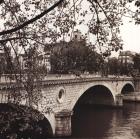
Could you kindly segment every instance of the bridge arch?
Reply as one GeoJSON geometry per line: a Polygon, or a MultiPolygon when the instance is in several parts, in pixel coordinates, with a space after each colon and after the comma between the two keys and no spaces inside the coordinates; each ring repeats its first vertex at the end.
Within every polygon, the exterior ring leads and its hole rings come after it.
{"type": "Polygon", "coordinates": [[[131,82],[127,82],[129,83],[125,83],[122,87],[121,90],[121,94],[129,94],[135,91],[134,84],[131,82]]]}
{"type": "Polygon", "coordinates": [[[114,105],[115,101],[115,94],[114,94],[112,89],[111,87],[104,84],[94,84],[96,85],[92,85],[90,86],[78,93],[73,101],[71,107],[72,105],[71,109],[73,109],[77,106],[76,105],[81,103],[86,104],[97,104],[110,105],[114,105]]]}

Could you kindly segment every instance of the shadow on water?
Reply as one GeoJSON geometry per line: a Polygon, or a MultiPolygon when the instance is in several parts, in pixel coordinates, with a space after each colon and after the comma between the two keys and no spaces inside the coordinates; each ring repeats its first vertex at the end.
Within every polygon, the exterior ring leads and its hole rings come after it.
{"type": "MultiPolygon", "coordinates": [[[[124,104],[123,108],[119,109],[117,109],[110,107],[98,105],[82,105],[78,105],[74,108],[74,112],[72,118],[72,136],[67,138],[72,138],[72,139],[76,138],[80,138],[107,139],[140,139],[140,103],[124,103],[124,104]]],[[[45,119],[36,124],[39,125],[45,130],[43,132],[45,136],[40,136],[40,133],[39,135],[37,130],[37,132],[33,132],[29,131],[28,133],[32,135],[32,139],[48,139],[47,135],[48,133],[46,129],[46,125],[48,125],[47,120],[46,122],[45,119]]],[[[10,108],[4,105],[0,105],[0,112],[5,112],[10,111],[14,112],[15,111],[11,106],[10,108]]],[[[14,133],[15,131],[15,127],[12,129],[14,133]]],[[[36,125],[35,122],[34,125],[36,125]]],[[[0,139],[2,139],[1,136],[0,139]]]]}
{"type": "Polygon", "coordinates": [[[139,139],[140,137],[140,104],[132,103],[124,103],[124,104],[123,108],[119,109],[111,108],[111,107],[92,105],[79,105],[74,109],[74,113],[72,117],[72,137],[81,138],[85,138],[104,139],[139,139]]]}
{"type": "Polygon", "coordinates": [[[104,86],[100,85],[98,85],[90,88],[80,97],[76,104],[74,108],[74,113],[72,117],[72,136],[75,137],[99,137],[106,136],[106,134],[111,127],[111,123],[113,118],[114,110],[110,105],[112,105],[114,101],[112,94],[110,90],[104,86]]]}
{"type": "Polygon", "coordinates": [[[75,109],[72,118],[72,135],[75,137],[100,137],[105,136],[105,135],[107,131],[110,127],[111,126],[110,124],[112,120],[113,116],[113,111],[115,111],[111,108],[101,106],[97,106],[83,105],[85,106],[80,106],[75,109]]]}

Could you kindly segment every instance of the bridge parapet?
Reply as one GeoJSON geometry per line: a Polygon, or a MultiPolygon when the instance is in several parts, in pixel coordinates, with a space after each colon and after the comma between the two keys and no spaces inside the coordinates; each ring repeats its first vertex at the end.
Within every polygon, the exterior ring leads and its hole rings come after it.
{"type": "MultiPolygon", "coordinates": [[[[53,130],[53,133],[58,135],[59,136],[63,136],[70,135],[71,131],[71,112],[73,111],[76,104],[81,97],[88,92],[89,88],[91,90],[91,94],[95,93],[98,98],[93,100],[101,101],[100,102],[100,104],[104,104],[106,103],[113,106],[123,106],[121,91],[123,87],[126,84],[133,84],[133,78],[129,77],[119,77],[111,76],[107,77],[87,76],[77,76],[79,77],[72,76],[68,78],[68,76],[66,77],[57,77],[57,79],[51,77],[41,81],[39,84],[41,87],[42,98],[39,102],[38,107],[36,107],[39,111],[45,115],[50,122],[53,130]],[[104,92],[106,93],[101,93],[105,90],[101,90],[103,89],[108,90],[104,92]],[[100,95],[97,94],[100,92],[100,95]],[[64,111],[64,110],[68,110],[69,111],[64,111]]],[[[19,88],[23,91],[24,91],[24,87],[23,86],[19,86],[14,82],[1,82],[0,85],[0,102],[2,103],[6,103],[9,101],[15,101],[8,97],[10,92],[14,89],[18,89],[19,88]]],[[[28,104],[26,99],[21,102],[25,104],[24,105],[28,104]]]]}
{"type": "MultiPolygon", "coordinates": [[[[53,79],[55,78],[51,78],[43,79],[43,80],[39,82],[39,85],[45,86],[56,85],[61,85],[65,84],[78,83],[87,82],[102,81],[110,81],[114,82],[114,81],[118,82],[119,81],[133,81],[133,78],[131,77],[122,77],[124,76],[116,77],[99,77],[93,76],[89,77],[85,76],[76,78],[72,76],[71,78],[71,75],[69,79],[68,77],[66,78],[60,78],[56,79],[58,78],[53,79]]],[[[17,85],[16,81],[7,80],[5,81],[0,82],[0,90],[4,90],[22,87],[23,89],[23,85],[20,85],[22,86],[17,85]]],[[[139,89],[140,87],[140,79],[139,78],[137,85],[139,89]]]]}

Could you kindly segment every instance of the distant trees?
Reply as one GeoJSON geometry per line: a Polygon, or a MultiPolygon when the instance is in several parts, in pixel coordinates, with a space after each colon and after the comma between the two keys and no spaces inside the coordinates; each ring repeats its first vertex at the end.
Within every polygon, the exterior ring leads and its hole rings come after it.
{"type": "Polygon", "coordinates": [[[113,57],[114,58],[110,58],[108,62],[109,74],[113,75],[111,74],[115,75],[120,74],[119,72],[121,71],[119,70],[120,68],[119,62],[117,58],[113,57]]]}
{"type": "Polygon", "coordinates": [[[140,54],[135,54],[133,58],[134,63],[133,68],[134,68],[133,73],[134,76],[136,76],[140,75],[140,54]]]}
{"type": "Polygon", "coordinates": [[[6,69],[6,62],[4,56],[0,58],[0,76],[5,73],[6,69]]]}
{"type": "Polygon", "coordinates": [[[131,63],[122,63],[124,64],[120,63],[119,67],[120,65],[120,74],[122,75],[126,75],[131,76],[132,74],[132,72],[134,68],[133,69],[133,64],[131,63]]]}
{"type": "Polygon", "coordinates": [[[136,54],[133,59],[134,63],[134,69],[137,69],[139,72],[140,74],[140,54],[136,54]]]}
{"type": "Polygon", "coordinates": [[[110,58],[108,62],[109,72],[109,74],[118,75],[132,75],[134,70],[134,65],[133,64],[126,61],[127,62],[123,62],[114,57],[112,58],[110,58]]]}
{"type": "Polygon", "coordinates": [[[84,72],[90,72],[90,73],[99,71],[100,70],[100,66],[101,60],[102,59],[101,55],[96,52],[94,48],[89,45],[87,45],[85,40],[78,41],[74,40],[67,43],[65,42],[61,42],[59,45],[60,48],[55,48],[51,56],[51,60],[52,72],[55,73],[73,73],[77,71],[84,72]]]}
{"type": "Polygon", "coordinates": [[[0,47],[0,52],[1,50],[0,57],[0,75],[5,74],[12,74],[12,69],[11,71],[12,67],[11,68],[13,60],[11,54],[11,49],[10,48],[5,46],[4,48],[0,47]]]}

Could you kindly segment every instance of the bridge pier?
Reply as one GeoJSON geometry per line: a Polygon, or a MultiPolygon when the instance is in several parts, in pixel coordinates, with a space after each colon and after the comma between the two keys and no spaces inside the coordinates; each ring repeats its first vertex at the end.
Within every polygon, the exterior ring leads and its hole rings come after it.
{"type": "Polygon", "coordinates": [[[71,121],[72,111],[68,110],[64,110],[60,112],[55,114],[55,121],[56,125],[55,130],[55,136],[58,137],[70,136],[71,134],[71,121]]]}
{"type": "Polygon", "coordinates": [[[115,96],[115,107],[122,107],[123,105],[123,95],[121,94],[119,94],[115,96]]]}
{"type": "Polygon", "coordinates": [[[123,95],[123,99],[124,101],[133,102],[140,102],[140,92],[132,92],[129,94],[125,94],[123,95]]]}

